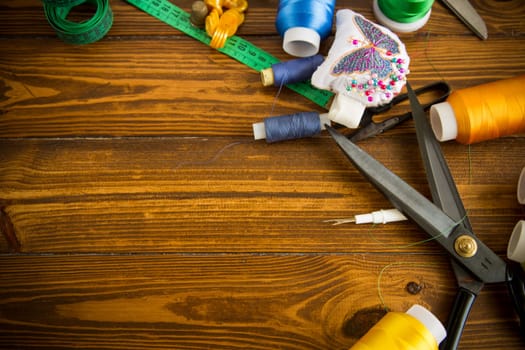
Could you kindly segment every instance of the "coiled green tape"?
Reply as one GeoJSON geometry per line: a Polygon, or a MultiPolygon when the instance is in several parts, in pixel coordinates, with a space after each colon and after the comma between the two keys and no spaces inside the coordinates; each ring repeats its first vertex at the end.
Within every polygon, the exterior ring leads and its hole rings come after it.
{"type": "Polygon", "coordinates": [[[96,42],[105,36],[111,28],[113,21],[113,14],[108,0],[44,0],[44,11],[48,21],[55,31],[60,39],[68,43],[81,45],[96,42]],[[91,18],[85,21],[79,22],[71,22],[67,18],[73,8],[84,3],[93,4],[96,8],[95,12],[91,18]]]}
{"type": "MultiPolygon", "coordinates": [[[[193,26],[190,21],[190,14],[181,9],[167,0],[126,0],[130,3],[143,11],[182,32],[209,46],[211,39],[204,30],[193,26]]],[[[234,35],[227,40],[225,46],[218,50],[221,52],[235,59],[253,69],[260,72],[262,70],[271,67],[272,64],[280,62],[277,58],[238,36],[234,35]]],[[[322,107],[326,108],[333,94],[329,91],[317,89],[308,83],[296,83],[287,85],[287,87],[309,99],[322,107]]]]}

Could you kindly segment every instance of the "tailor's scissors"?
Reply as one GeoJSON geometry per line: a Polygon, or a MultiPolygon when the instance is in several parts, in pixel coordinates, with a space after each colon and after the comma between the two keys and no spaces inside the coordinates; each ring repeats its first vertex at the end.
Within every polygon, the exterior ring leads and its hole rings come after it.
{"type": "Polygon", "coordinates": [[[431,191],[433,203],[335,129],[327,125],[327,130],[344,153],[360,172],[399,210],[417,224],[449,253],[459,288],[447,325],[447,339],[441,344],[440,349],[456,349],[458,345],[468,315],[477,295],[485,283],[506,283],[515,309],[520,319],[522,334],[525,334],[525,273],[519,264],[511,262],[507,263],[503,260],[475,236],[440,146],[432,131],[423,109],[410,85],[407,83],[408,92],[419,146],[431,191]]]}
{"type": "Polygon", "coordinates": [[[465,24],[471,31],[477,35],[480,39],[485,40],[488,38],[488,31],[485,23],[468,0],[442,0],[443,3],[465,24]]]}
{"type": "MultiPolygon", "coordinates": [[[[347,137],[353,142],[357,142],[380,134],[395,127],[412,118],[412,112],[409,112],[386,119],[380,122],[374,122],[373,117],[378,114],[385,112],[394,106],[408,99],[408,94],[404,93],[394,97],[390,103],[376,107],[372,107],[366,108],[360,121],[359,128],[347,137]]],[[[451,89],[449,85],[444,81],[440,81],[427,85],[415,90],[416,95],[420,95],[428,93],[434,93],[438,97],[434,97],[431,102],[423,105],[423,107],[426,111],[432,105],[436,103],[442,102],[449,96],[451,89]]]]}

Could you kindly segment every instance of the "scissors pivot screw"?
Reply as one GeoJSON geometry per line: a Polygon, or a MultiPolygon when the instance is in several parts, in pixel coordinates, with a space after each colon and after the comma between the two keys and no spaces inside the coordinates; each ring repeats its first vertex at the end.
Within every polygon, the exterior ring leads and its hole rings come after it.
{"type": "Polygon", "coordinates": [[[471,237],[467,235],[460,235],[455,241],[454,248],[457,253],[462,257],[467,258],[469,258],[475,255],[477,251],[477,244],[475,240],[471,237]]]}

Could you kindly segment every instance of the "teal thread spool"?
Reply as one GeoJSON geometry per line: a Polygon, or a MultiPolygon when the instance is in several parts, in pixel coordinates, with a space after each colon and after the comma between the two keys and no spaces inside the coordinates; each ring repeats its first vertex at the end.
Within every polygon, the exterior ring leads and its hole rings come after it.
{"type": "Polygon", "coordinates": [[[430,17],[432,7],[434,0],[374,0],[373,7],[375,17],[381,24],[389,28],[393,31],[403,33],[417,31],[425,25],[430,17]]]}

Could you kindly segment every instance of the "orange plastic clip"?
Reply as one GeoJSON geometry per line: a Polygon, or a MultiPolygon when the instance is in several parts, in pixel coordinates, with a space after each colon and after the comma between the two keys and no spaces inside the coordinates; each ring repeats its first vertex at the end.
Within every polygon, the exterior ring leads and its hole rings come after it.
{"type": "Polygon", "coordinates": [[[224,47],[227,38],[233,36],[244,20],[244,16],[243,12],[247,9],[248,5],[247,0],[205,0],[206,4],[211,8],[211,11],[206,18],[205,26],[207,34],[212,38],[210,46],[216,49],[224,47]],[[228,8],[228,10],[223,12],[222,6],[228,8]]]}

